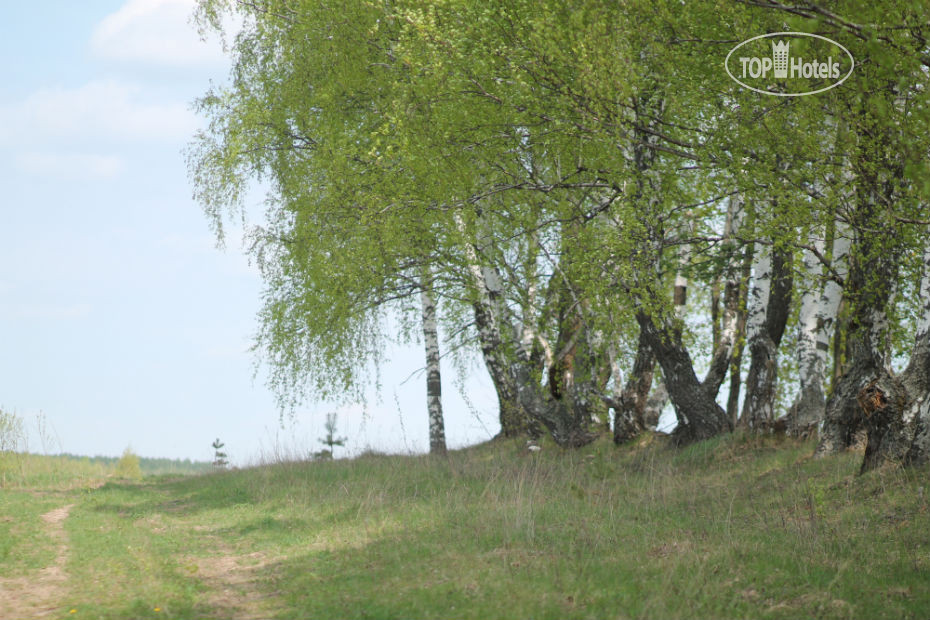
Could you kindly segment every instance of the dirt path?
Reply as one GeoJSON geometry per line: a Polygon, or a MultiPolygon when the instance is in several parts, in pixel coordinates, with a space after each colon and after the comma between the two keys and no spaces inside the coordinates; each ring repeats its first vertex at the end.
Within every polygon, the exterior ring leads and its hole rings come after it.
{"type": "Polygon", "coordinates": [[[191,558],[198,568],[198,575],[211,591],[207,597],[211,606],[225,618],[232,620],[259,620],[271,617],[276,607],[276,602],[273,597],[259,591],[256,583],[264,578],[274,560],[267,558],[262,552],[243,555],[224,555],[220,556],[191,558]]]}
{"type": "Polygon", "coordinates": [[[56,556],[52,563],[37,572],[23,577],[11,578],[0,578],[0,618],[41,618],[52,614],[61,609],[56,605],[63,595],[67,578],[65,570],[68,553],[68,540],[63,524],[74,504],[68,504],[44,514],[40,517],[45,524],[48,536],[57,543],[56,556]]]}

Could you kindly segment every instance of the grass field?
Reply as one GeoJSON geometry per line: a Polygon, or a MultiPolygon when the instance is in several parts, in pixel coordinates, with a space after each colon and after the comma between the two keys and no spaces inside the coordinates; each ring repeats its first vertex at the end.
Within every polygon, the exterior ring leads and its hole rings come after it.
{"type": "Polygon", "coordinates": [[[0,490],[0,618],[721,618],[930,618],[930,517],[927,498],[928,470],[881,470],[857,477],[861,453],[812,461],[813,444],[733,436],[676,451],[655,440],[619,449],[606,441],[568,453],[547,444],[538,454],[524,454],[517,443],[497,442],[451,453],[447,458],[367,456],[350,461],[278,464],[198,476],[159,476],[124,482],[77,471],[70,484],[56,480],[0,490]]]}

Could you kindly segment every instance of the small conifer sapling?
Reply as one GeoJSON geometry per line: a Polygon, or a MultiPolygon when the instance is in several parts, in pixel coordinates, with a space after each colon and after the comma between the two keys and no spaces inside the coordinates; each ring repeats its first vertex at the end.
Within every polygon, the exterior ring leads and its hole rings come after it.
{"type": "Polygon", "coordinates": [[[328,448],[312,454],[314,459],[323,460],[332,459],[334,446],[343,447],[348,438],[344,437],[336,437],[337,425],[337,414],[335,412],[326,414],[326,421],[324,425],[326,436],[317,440],[328,448]]]}
{"type": "Polygon", "coordinates": [[[225,444],[218,438],[211,444],[215,452],[213,464],[214,468],[219,469],[225,469],[228,464],[228,459],[227,455],[223,450],[225,444]]]}

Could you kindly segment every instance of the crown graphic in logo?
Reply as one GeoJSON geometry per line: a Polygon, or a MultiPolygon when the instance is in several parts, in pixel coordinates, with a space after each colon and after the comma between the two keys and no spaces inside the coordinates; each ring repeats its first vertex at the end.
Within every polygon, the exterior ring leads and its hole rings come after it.
{"type": "Polygon", "coordinates": [[[778,43],[772,42],[773,54],[773,58],[774,78],[788,78],[788,59],[789,43],[780,40],[778,43]]]}

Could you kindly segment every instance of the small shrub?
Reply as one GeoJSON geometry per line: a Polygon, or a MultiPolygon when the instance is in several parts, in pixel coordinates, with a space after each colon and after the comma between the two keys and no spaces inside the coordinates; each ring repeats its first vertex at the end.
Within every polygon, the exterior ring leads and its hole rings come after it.
{"type": "Polygon", "coordinates": [[[22,418],[13,413],[0,409],[0,452],[16,452],[25,450],[25,431],[22,418]]]}
{"type": "Polygon", "coordinates": [[[55,449],[56,444],[59,452],[62,452],[62,447],[54,428],[50,426],[49,422],[46,416],[43,412],[39,412],[35,416],[34,424],[41,448],[43,454],[47,455],[55,449]]]}
{"type": "Polygon", "coordinates": [[[124,451],[116,466],[116,474],[118,477],[132,479],[140,479],[142,476],[139,457],[128,446],[124,451]]]}
{"type": "Polygon", "coordinates": [[[11,477],[15,478],[23,476],[22,466],[22,454],[25,450],[25,432],[22,419],[15,414],[0,409],[0,488],[5,487],[11,477]]]}

